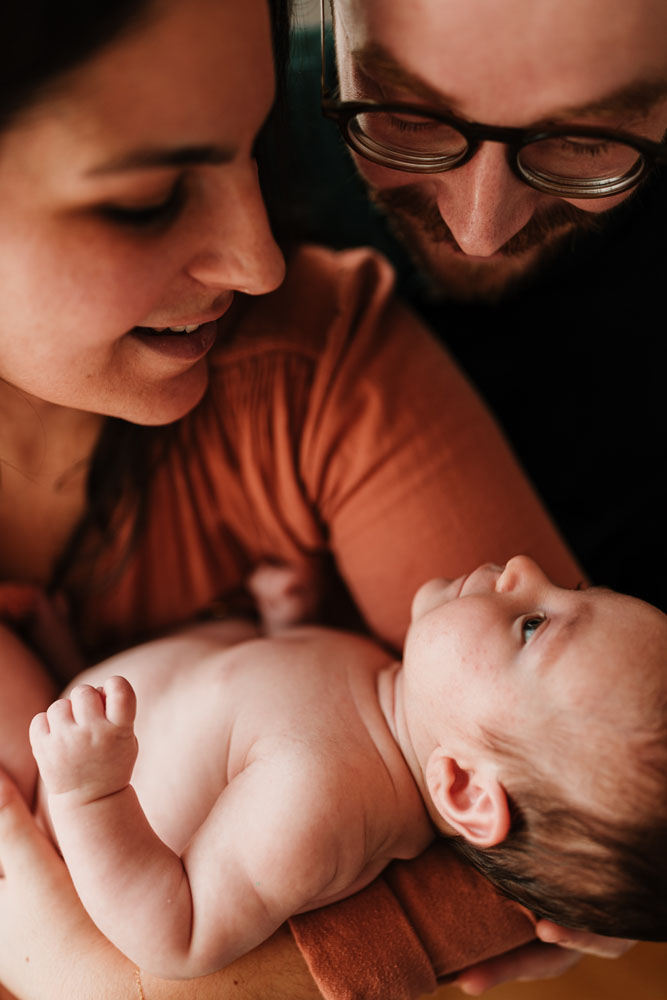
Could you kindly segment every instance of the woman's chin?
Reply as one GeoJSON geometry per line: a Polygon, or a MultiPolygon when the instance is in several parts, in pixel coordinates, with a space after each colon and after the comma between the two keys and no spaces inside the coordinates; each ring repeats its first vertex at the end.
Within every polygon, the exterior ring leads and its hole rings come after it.
{"type": "Polygon", "coordinates": [[[143,394],[133,394],[133,398],[120,403],[108,414],[136,424],[147,426],[157,426],[170,424],[181,419],[195,408],[206,393],[209,379],[207,359],[203,359],[186,373],[179,376],[166,384],[147,388],[143,394]]]}

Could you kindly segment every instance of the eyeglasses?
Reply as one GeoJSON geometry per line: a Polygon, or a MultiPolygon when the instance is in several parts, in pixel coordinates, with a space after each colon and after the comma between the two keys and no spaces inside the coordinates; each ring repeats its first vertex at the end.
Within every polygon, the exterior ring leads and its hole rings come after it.
{"type": "Polygon", "coordinates": [[[506,144],[509,167],[519,179],[541,192],[555,196],[574,199],[603,198],[630,190],[658,163],[667,163],[667,144],[650,141],[629,133],[590,126],[550,126],[530,128],[500,127],[466,121],[434,109],[402,102],[380,103],[372,101],[339,101],[325,84],[325,0],[321,0],[321,107],[323,115],[336,121],[347,144],[357,153],[372,162],[392,169],[420,174],[435,174],[455,169],[471,160],[483,142],[491,141],[506,144]]]}

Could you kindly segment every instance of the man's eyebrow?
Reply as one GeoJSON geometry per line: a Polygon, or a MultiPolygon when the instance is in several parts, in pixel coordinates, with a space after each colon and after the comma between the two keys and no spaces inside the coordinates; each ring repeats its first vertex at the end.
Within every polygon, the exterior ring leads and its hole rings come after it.
{"type": "MultiPolygon", "coordinates": [[[[667,96],[667,78],[635,81],[591,102],[560,108],[533,124],[538,125],[586,116],[637,113],[646,113],[659,101],[667,96]]],[[[436,108],[445,108],[462,117],[457,99],[452,95],[432,87],[418,75],[405,68],[379,43],[370,43],[351,53],[361,70],[381,82],[386,82],[410,91],[416,96],[428,101],[436,108]]]]}
{"type": "MultiPolygon", "coordinates": [[[[578,608],[561,623],[556,625],[555,630],[545,631],[543,642],[540,652],[540,668],[547,670],[562,654],[564,649],[584,627],[589,626],[595,616],[592,604],[588,602],[581,602],[578,608]]],[[[537,634],[535,638],[539,638],[539,629],[537,634]]]]}
{"type": "Polygon", "coordinates": [[[571,118],[581,116],[632,113],[645,113],[650,111],[654,105],[667,96],[667,79],[661,80],[651,80],[635,81],[610,93],[595,101],[584,105],[570,107],[559,110],[554,117],[558,119],[571,118]]]}
{"type": "Polygon", "coordinates": [[[416,96],[428,101],[435,106],[444,106],[453,111],[456,111],[456,102],[453,97],[433,88],[420,77],[408,70],[395,60],[387,50],[380,44],[373,42],[353,51],[352,56],[363,72],[377,78],[379,82],[390,83],[410,91],[416,96]]]}
{"type": "Polygon", "coordinates": [[[129,171],[167,167],[218,165],[232,161],[236,155],[234,149],[215,145],[194,145],[174,148],[154,148],[138,149],[111,159],[92,168],[87,172],[87,176],[98,176],[129,171]]]}

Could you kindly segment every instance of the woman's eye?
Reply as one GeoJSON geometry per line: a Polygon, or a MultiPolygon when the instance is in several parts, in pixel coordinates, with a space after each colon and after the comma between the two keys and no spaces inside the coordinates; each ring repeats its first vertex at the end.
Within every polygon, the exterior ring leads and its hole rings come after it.
{"type": "Polygon", "coordinates": [[[184,184],[180,179],[170,191],[167,197],[157,202],[143,205],[129,206],[117,204],[110,204],[101,206],[99,211],[105,219],[123,227],[140,229],[161,228],[165,227],[178,216],[185,200],[184,184]]]}
{"type": "Polygon", "coordinates": [[[524,642],[528,642],[533,636],[540,626],[544,623],[545,619],[543,616],[534,615],[525,618],[521,625],[521,633],[524,642]]]}

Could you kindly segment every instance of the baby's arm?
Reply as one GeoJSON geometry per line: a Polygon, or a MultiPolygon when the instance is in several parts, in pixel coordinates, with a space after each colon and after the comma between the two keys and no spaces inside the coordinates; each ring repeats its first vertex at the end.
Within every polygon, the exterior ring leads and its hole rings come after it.
{"type": "Polygon", "coordinates": [[[81,900],[100,930],[126,955],[148,972],[167,978],[190,978],[221,968],[269,937],[288,916],[308,904],[328,884],[339,862],[331,831],[322,823],[311,840],[306,830],[311,789],[318,787],[314,777],[290,762],[268,756],[250,763],[225,789],[179,859],[153,832],[129,782],[137,750],[133,727],[135,697],[127,680],[112,677],[101,692],[83,684],[32,721],[31,741],[49,796],[49,810],[59,844],[81,900]]]}

